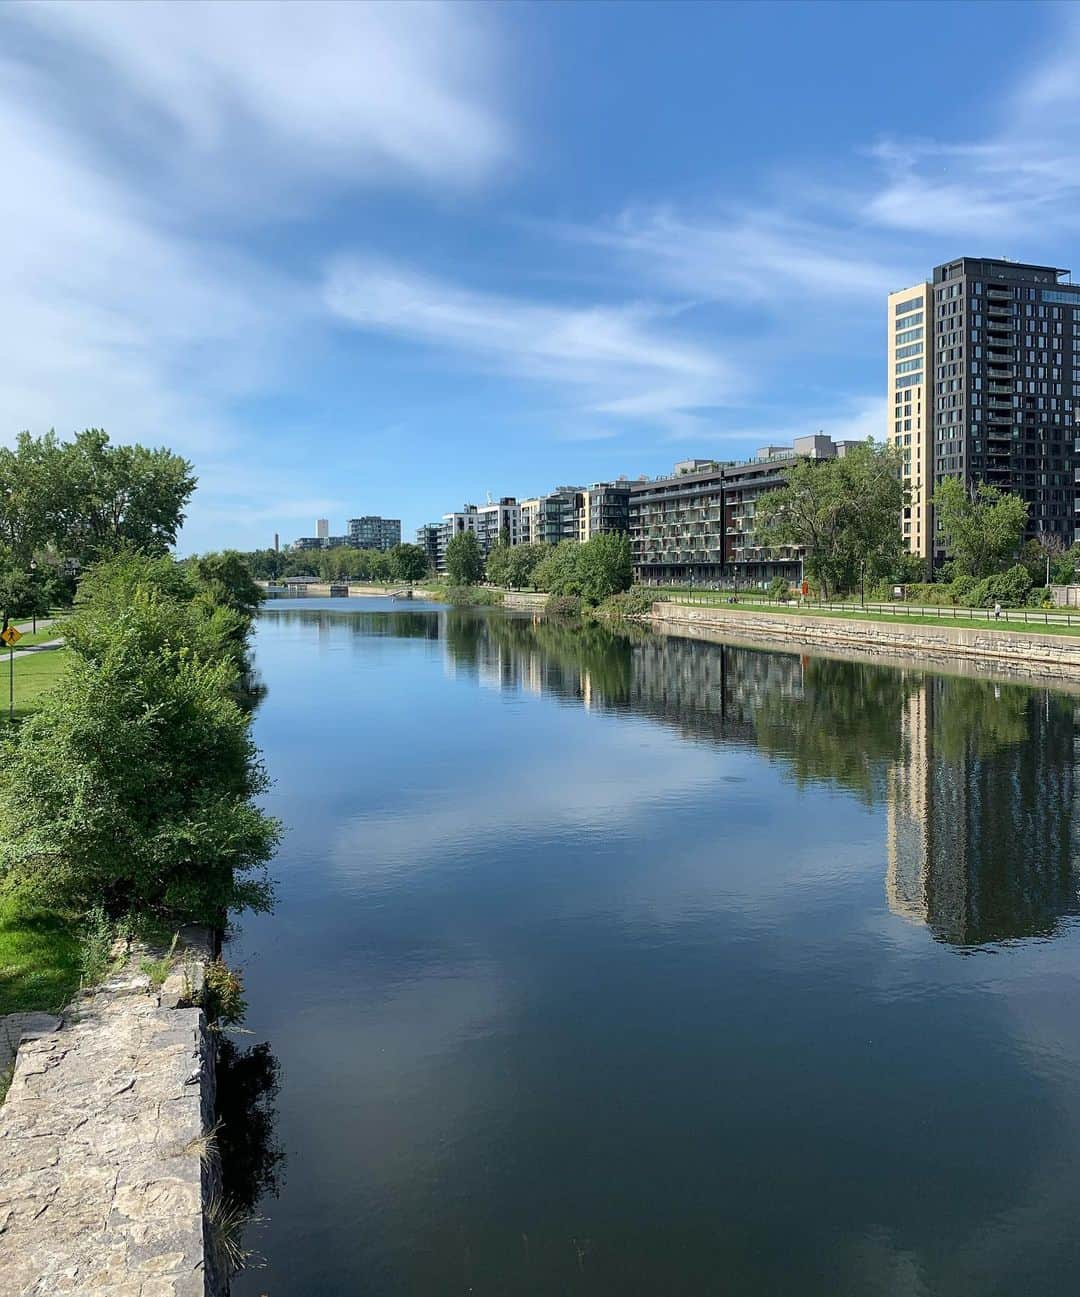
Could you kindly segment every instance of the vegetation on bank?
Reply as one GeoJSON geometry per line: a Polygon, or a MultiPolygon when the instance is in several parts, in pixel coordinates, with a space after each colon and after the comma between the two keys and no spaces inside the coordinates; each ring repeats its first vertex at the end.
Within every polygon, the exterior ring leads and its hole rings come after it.
{"type": "MultiPolygon", "coordinates": [[[[267,781],[250,733],[249,635],[262,592],[237,554],[209,555],[180,564],[168,554],[195,483],[188,464],[167,451],[109,447],[104,433],[76,437],[75,451],[51,438],[20,438],[16,450],[0,457],[0,473],[38,472],[43,521],[22,549],[9,545],[7,556],[19,553],[27,571],[80,572],[73,614],[63,627],[65,649],[42,651],[14,660],[19,722],[6,730],[0,766],[0,1004],[56,1010],[79,981],[102,975],[103,955],[119,932],[172,929],[192,920],[221,925],[231,910],[268,907],[272,894],[265,867],[277,843],[279,827],[256,803],[267,781]]],[[[15,490],[0,499],[2,535],[19,537],[21,498],[15,490]]]]}

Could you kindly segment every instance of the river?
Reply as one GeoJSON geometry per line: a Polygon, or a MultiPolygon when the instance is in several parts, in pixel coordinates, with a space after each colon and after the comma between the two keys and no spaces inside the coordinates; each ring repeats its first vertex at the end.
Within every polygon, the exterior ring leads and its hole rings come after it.
{"type": "Polygon", "coordinates": [[[266,1041],[259,1216],[246,1239],[265,1261],[233,1284],[238,1297],[552,1297],[557,1294],[762,1297],[1032,1297],[1073,1291],[1080,1257],[1080,944],[1077,696],[1016,684],[633,633],[575,630],[529,617],[357,599],[271,603],[258,621],[256,663],[267,691],[254,724],[274,785],[267,803],[286,823],[274,915],[243,918],[226,954],[244,968],[249,1011],[239,1051],[266,1041]]]}

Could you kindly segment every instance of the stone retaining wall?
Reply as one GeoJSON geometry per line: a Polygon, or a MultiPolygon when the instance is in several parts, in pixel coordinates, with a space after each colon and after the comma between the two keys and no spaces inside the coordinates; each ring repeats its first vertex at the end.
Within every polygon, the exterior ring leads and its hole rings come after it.
{"type": "Polygon", "coordinates": [[[542,611],[546,605],[549,595],[543,592],[537,593],[531,593],[514,591],[504,593],[502,604],[505,608],[535,611],[542,611]]]}
{"type": "Polygon", "coordinates": [[[213,1220],[221,1183],[212,1138],[215,1102],[214,1050],[202,1009],[190,1006],[209,955],[208,933],[190,933],[160,994],[138,966],[146,951],[135,954],[125,969],[65,1010],[59,1028],[22,1042],[0,1120],[0,1297],[49,1297],[60,1293],[104,1297],[222,1297],[229,1287],[213,1220]]]}
{"type": "Polygon", "coordinates": [[[846,650],[864,656],[903,658],[910,666],[912,659],[947,665],[960,661],[1014,675],[1080,682],[1080,636],[1044,635],[990,627],[959,627],[809,616],[718,607],[701,607],[660,602],[654,605],[650,620],[657,628],[691,636],[748,639],[771,644],[781,643],[796,651],[801,647],[817,650],[846,650]]]}

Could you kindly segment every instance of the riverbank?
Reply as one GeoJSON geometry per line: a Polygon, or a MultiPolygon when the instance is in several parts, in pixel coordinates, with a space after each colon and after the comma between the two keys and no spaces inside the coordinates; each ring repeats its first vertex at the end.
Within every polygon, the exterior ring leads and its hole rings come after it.
{"type": "Polygon", "coordinates": [[[772,647],[779,643],[798,651],[836,651],[868,658],[883,658],[896,662],[918,659],[937,665],[965,662],[986,670],[1001,670],[1011,676],[1080,682],[1080,636],[1007,627],[875,620],[739,607],[695,606],[659,601],[643,621],[666,633],[726,641],[733,639],[752,647],[772,647]]]}
{"type": "Polygon", "coordinates": [[[153,962],[171,953],[134,948],[123,969],[71,1004],[53,1024],[39,1019],[18,1052],[8,1094],[0,1109],[0,1222],[5,1260],[0,1272],[0,1297],[62,1293],[152,1297],[219,1297],[227,1291],[227,1240],[219,1218],[220,1166],[214,1154],[215,1092],[215,1045],[199,1001],[211,950],[209,930],[193,927],[171,955],[172,968],[161,983],[153,962]]]}

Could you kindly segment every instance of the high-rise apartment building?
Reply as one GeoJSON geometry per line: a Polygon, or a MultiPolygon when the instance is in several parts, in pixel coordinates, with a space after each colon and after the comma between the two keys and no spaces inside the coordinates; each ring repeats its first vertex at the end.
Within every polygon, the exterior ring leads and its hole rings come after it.
{"type": "Polygon", "coordinates": [[[358,548],[388,550],[392,549],[401,543],[401,520],[385,518],[378,516],[364,516],[348,520],[349,543],[358,548]]]}
{"type": "Polygon", "coordinates": [[[629,518],[630,483],[626,481],[596,483],[580,493],[581,501],[578,513],[578,539],[583,542],[603,533],[624,533],[628,530],[629,518]]]}
{"type": "Polygon", "coordinates": [[[416,532],[416,544],[423,550],[432,571],[438,570],[440,523],[428,523],[420,526],[416,532]]]}
{"type": "Polygon", "coordinates": [[[928,503],[935,486],[950,475],[971,486],[980,481],[1020,494],[1029,504],[1028,536],[1052,535],[1068,546],[1077,538],[1078,406],[1080,395],[1080,286],[1067,283],[1068,270],[1005,260],[965,257],[934,267],[931,281],[889,297],[889,439],[902,450],[911,502],[903,523],[911,550],[928,558],[944,558],[928,503]]]}
{"type": "Polygon", "coordinates": [[[933,288],[927,281],[888,296],[888,334],[889,440],[900,452],[904,485],[908,494],[902,524],[905,548],[926,561],[928,569],[933,558],[934,528],[931,500],[934,487],[933,390],[934,368],[933,288]]]}
{"type": "Polygon", "coordinates": [[[316,539],[323,540],[327,539],[329,535],[329,523],[327,519],[317,519],[316,526],[316,539]]]}

